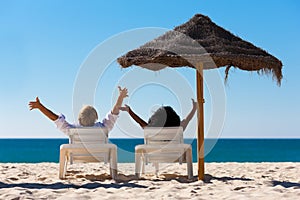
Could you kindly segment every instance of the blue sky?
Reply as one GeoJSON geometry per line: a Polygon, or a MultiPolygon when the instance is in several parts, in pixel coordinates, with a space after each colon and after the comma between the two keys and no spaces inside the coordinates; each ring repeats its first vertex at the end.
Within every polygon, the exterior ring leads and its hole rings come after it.
{"type": "MultiPolygon", "coordinates": [[[[214,22],[242,38],[264,49],[281,60],[284,65],[282,86],[278,87],[270,76],[260,76],[255,73],[251,73],[238,70],[231,70],[228,83],[224,86],[226,94],[226,116],[221,136],[225,138],[299,138],[300,106],[299,82],[300,64],[299,58],[300,34],[300,2],[296,0],[251,1],[229,0],[225,1],[211,0],[162,1],[158,0],[146,1],[124,1],[120,0],[104,1],[35,1],[31,0],[25,1],[1,0],[0,5],[0,87],[1,94],[0,105],[1,113],[0,118],[0,138],[39,138],[66,137],[55,128],[53,123],[36,111],[28,111],[28,102],[38,96],[44,104],[57,113],[64,113],[69,121],[74,121],[72,106],[72,101],[74,86],[80,67],[91,51],[102,42],[113,36],[123,32],[138,28],[149,27],[155,27],[170,29],[187,21],[196,13],[201,13],[209,16],[214,22]]],[[[178,102],[171,93],[155,86],[141,88],[126,101],[146,120],[154,105],[168,104],[179,110],[178,102]],[[155,90],[163,95],[159,98],[154,98],[150,94],[155,90]]],[[[110,110],[112,93],[115,93],[115,83],[130,70],[121,70],[114,61],[97,87],[95,107],[98,109],[100,117],[110,110]]],[[[183,68],[178,71],[186,78],[193,89],[195,89],[195,70],[183,68]]],[[[205,95],[207,100],[206,111],[206,123],[209,123],[210,110],[209,95],[207,89],[205,95]]],[[[111,133],[111,137],[127,137],[116,127],[111,133]]],[[[194,121],[185,136],[194,137],[194,121]]],[[[139,127],[134,125],[131,130],[138,133],[133,135],[142,136],[139,127]]],[[[183,116],[189,111],[190,105],[186,105],[186,109],[181,112],[183,116]]],[[[121,114],[119,120],[126,120],[128,116],[121,114]]],[[[154,76],[158,77],[164,74],[148,72],[154,76]]],[[[220,69],[220,74],[224,77],[224,69],[220,69]]],[[[189,102],[190,96],[185,101],[189,102]]]]}

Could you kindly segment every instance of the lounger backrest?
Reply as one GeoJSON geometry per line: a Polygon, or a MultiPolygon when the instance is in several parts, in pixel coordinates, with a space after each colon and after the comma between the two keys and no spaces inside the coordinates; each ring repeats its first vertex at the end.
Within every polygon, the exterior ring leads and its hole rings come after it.
{"type": "MultiPolygon", "coordinates": [[[[81,144],[85,146],[87,149],[90,145],[99,144],[107,144],[108,142],[108,132],[107,128],[91,127],[86,127],[84,128],[74,128],[69,130],[69,143],[72,144],[81,144]]],[[[70,154],[70,163],[73,164],[73,162],[98,162],[103,160],[106,164],[109,159],[108,155],[108,148],[107,151],[103,152],[93,153],[74,153],[70,154]]]]}
{"type": "Polygon", "coordinates": [[[145,144],[155,144],[159,145],[170,144],[178,144],[183,143],[183,128],[181,127],[146,127],[144,130],[144,140],[145,144]]]}
{"type": "Polygon", "coordinates": [[[86,128],[76,128],[70,129],[69,138],[69,143],[72,144],[103,144],[108,143],[108,129],[106,128],[99,128],[93,127],[90,127],[86,128]]]}

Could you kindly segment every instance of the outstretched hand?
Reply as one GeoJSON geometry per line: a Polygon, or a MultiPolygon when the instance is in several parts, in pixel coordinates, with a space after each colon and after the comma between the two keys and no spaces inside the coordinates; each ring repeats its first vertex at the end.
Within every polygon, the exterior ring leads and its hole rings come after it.
{"type": "Polygon", "coordinates": [[[191,101],[192,99],[192,103],[193,109],[196,109],[197,107],[198,106],[196,101],[192,98],[191,101]]]}
{"type": "Polygon", "coordinates": [[[130,108],[126,103],[125,106],[121,107],[118,108],[122,111],[124,111],[129,112],[130,108]]]}
{"type": "Polygon", "coordinates": [[[119,92],[119,96],[116,103],[113,108],[112,110],[112,114],[118,115],[119,113],[120,107],[122,106],[123,100],[124,98],[128,97],[128,91],[126,87],[123,88],[123,89],[119,86],[118,85],[119,92]]]}
{"type": "Polygon", "coordinates": [[[57,120],[58,116],[59,115],[57,115],[43,105],[40,101],[38,97],[36,97],[36,101],[32,101],[28,103],[30,111],[31,110],[35,109],[39,109],[43,114],[53,121],[57,120]]]}
{"type": "Polygon", "coordinates": [[[125,86],[123,89],[119,86],[118,85],[119,92],[119,96],[123,98],[128,97],[128,90],[125,86]]]}
{"type": "Polygon", "coordinates": [[[39,99],[40,98],[36,97],[36,101],[32,101],[28,103],[30,104],[27,105],[29,105],[29,109],[31,110],[35,109],[40,108],[40,106],[41,104],[39,99]]]}
{"type": "Polygon", "coordinates": [[[198,104],[192,97],[191,101],[192,99],[192,107],[193,105],[192,109],[185,119],[181,121],[181,125],[183,128],[183,130],[185,130],[187,126],[193,117],[195,113],[196,112],[198,107],[198,104]]]}

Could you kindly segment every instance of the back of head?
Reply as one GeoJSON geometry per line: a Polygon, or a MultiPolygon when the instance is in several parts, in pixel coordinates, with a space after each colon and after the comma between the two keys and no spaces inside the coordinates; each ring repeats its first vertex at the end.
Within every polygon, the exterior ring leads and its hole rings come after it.
{"type": "Polygon", "coordinates": [[[151,116],[148,122],[148,127],[173,127],[180,126],[180,118],[176,112],[174,111],[172,107],[168,106],[162,106],[151,116]]]}
{"type": "Polygon", "coordinates": [[[86,127],[87,126],[94,126],[95,123],[98,118],[97,112],[94,107],[88,105],[86,106],[85,106],[80,110],[78,118],[79,124],[86,127]]]}

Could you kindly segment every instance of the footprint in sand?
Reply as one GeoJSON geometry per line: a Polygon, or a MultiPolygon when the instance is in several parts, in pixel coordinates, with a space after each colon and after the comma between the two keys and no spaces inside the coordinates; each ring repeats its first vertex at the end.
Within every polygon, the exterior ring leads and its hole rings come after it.
{"type": "Polygon", "coordinates": [[[40,177],[36,180],[40,181],[44,181],[48,178],[44,177],[40,177]]]}
{"type": "Polygon", "coordinates": [[[189,191],[194,194],[197,194],[197,192],[198,191],[194,190],[189,191]]]}
{"type": "Polygon", "coordinates": [[[286,169],[295,169],[295,167],[293,166],[288,166],[290,167],[286,167],[286,169]]]}
{"type": "Polygon", "coordinates": [[[23,172],[17,175],[17,176],[23,179],[25,179],[29,177],[30,173],[26,172],[23,172]]]}
{"type": "Polygon", "coordinates": [[[6,179],[10,180],[15,181],[19,180],[19,178],[14,177],[10,177],[6,179]]]}

